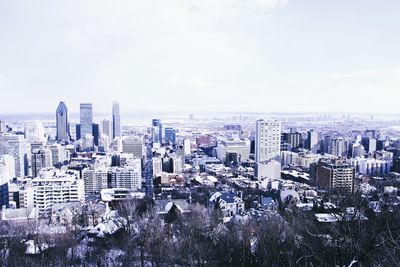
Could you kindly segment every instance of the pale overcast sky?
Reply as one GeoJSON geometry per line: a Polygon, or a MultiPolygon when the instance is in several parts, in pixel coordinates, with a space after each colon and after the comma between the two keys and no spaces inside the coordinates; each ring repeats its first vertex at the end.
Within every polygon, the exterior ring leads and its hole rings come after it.
{"type": "Polygon", "coordinates": [[[94,112],[111,112],[112,100],[119,100],[122,112],[133,111],[182,111],[189,112],[212,111],[287,112],[398,112],[400,93],[400,1],[396,0],[146,0],[107,1],[93,0],[39,1],[0,0],[0,113],[27,112],[53,112],[62,99],[73,113],[79,111],[79,102],[93,102],[94,112]]]}

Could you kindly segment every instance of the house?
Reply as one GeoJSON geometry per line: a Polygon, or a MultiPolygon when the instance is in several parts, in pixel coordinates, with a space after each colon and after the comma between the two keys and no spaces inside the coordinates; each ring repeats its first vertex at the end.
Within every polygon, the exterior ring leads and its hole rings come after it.
{"type": "Polygon", "coordinates": [[[162,216],[167,223],[171,223],[178,219],[178,216],[182,214],[188,214],[191,212],[190,207],[190,205],[186,200],[182,199],[174,199],[172,200],[157,200],[156,203],[156,212],[161,216],[162,216]]]}
{"type": "Polygon", "coordinates": [[[242,214],[244,211],[244,204],[243,200],[234,193],[232,192],[217,192],[213,194],[209,200],[210,203],[219,209],[224,217],[230,217],[235,215],[236,214],[242,214]]]}

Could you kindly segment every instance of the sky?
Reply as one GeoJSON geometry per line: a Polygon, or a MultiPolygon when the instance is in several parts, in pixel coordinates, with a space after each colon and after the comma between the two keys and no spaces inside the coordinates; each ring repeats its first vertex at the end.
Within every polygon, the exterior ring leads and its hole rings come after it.
{"type": "Polygon", "coordinates": [[[161,0],[67,0],[63,1],[43,0],[0,0],[0,113],[25,113],[54,112],[59,102],[64,100],[71,112],[78,112],[80,102],[91,102],[95,112],[111,112],[112,100],[120,101],[121,112],[152,111],[179,112],[340,112],[398,113],[400,94],[400,1],[396,0],[161,0]]]}

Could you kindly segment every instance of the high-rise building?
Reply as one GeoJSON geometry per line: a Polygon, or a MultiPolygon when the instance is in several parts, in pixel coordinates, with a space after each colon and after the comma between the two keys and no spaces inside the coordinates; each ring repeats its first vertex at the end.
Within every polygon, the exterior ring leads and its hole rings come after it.
{"type": "Polygon", "coordinates": [[[348,154],[348,142],[342,138],[338,137],[340,138],[335,138],[331,139],[330,152],[328,153],[339,157],[346,157],[348,154]]]}
{"type": "Polygon", "coordinates": [[[157,157],[153,157],[152,161],[153,169],[152,167],[153,173],[153,178],[161,176],[162,170],[162,166],[163,166],[161,158],[157,157]]]}
{"type": "Polygon", "coordinates": [[[133,137],[127,137],[122,140],[122,152],[124,153],[128,153],[132,154],[137,158],[142,158],[145,154],[145,146],[142,137],[135,136],[133,137]]]}
{"type": "Polygon", "coordinates": [[[122,136],[121,135],[121,131],[120,112],[120,107],[118,102],[113,102],[112,115],[112,119],[113,129],[112,127],[113,134],[113,138],[122,136]]]}
{"type": "Polygon", "coordinates": [[[280,154],[281,132],[281,123],[275,120],[258,120],[256,123],[256,133],[255,140],[256,138],[255,147],[255,158],[256,162],[262,162],[269,161],[275,159],[279,161],[280,154]]]}
{"type": "Polygon", "coordinates": [[[174,145],[176,142],[176,130],[174,128],[170,127],[166,127],[164,131],[165,131],[165,143],[170,143],[174,145]]]}
{"type": "Polygon", "coordinates": [[[348,164],[342,159],[334,159],[330,161],[323,160],[319,161],[317,166],[316,179],[317,185],[324,187],[328,189],[339,189],[351,192],[353,191],[354,183],[355,172],[355,168],[349,164],[348,164]]]}
{"type": "Polygon", "coordinates": [[[92,169],[94,168],[86,168],[82,170],[82,177],[84,181],[85,187],[85,194],[88,195],[96,194],[100,194],[101,190],[107,188],[108,188],[108,169],[106,168],[92,169]]]}
{"type": "Polygon", "coordinates": [[[67,154],[67,153],[64,146],[62,146],[59,144],[53,144],[49,146],[49,148],[51,152],[51,158],[52,166],[61,166],[67,159],[68,161],[67,154]]]}
{"type": "Polygon", "coordinates": [[[95,146],[98,146],[99,144],[99,139],[100,135],[99,128],[99,124],[97,124],[93,123],[92,127],[93,137],[93,142],[95,146]]]}
{"type": "Polygon", "coordinates": [[[78,174],[70,171],[66,172],[60,171],[56,169],[46,169],[48,170],[43,170],[39,173],[39,177],[32,179],[30,187],[34,188],[34,202],[40,217],[46,217],[51,216],[52,208],[54,204],[59,203],[77,202],[84,201],[85,192],[84,189],[84,182],[82,179],[78,179],[78,174]]]}
{"type": "Polygon", "coordinates": [[[38,176],[41,169],[43,168],[47,168],[52,167],[52,158],[51,151],[48,149],[36,149],[32,151],[31,159],[32,157],[32,175],[34,178],[38,176]]]}
{"type": "Polygon", "coordinates": [[[45,134],[45,132],[43,124],[41,122],[35,121],[37,122],[29,122],[25,123],[25,138],[27,141],[28,142],[42,142],[46,141],[45,134]]]}
{"type": "Polygon", "coordinates": [[[136,164],[133,166],[127,166],[123,168],[115,167],[110,168],[111,186],[113,188],[122,188],[134,190],[141,189],[142,187],[142,183],[141,164],[140,160],[137,160],[136,164]]]}
{"type": "Polygon", "coordinates": [[[70,136],[69,135],[68,113],[68,110],[64,102],[60,102],[57,108],[56,113],[56,129],[57,127],[56,140],[59,141],[69,141],[70,136]]]}
{"type": "Polygon", "coordinates": [[[101,134],[100,138],[99,139],[99,152],[108,152],[109,150],[110,144],[109,140],[109,136],[105,134],[101,134]]]}
{"type": "Polygon", "coordinates": [[[288,133],[283,133],[283,142],[289,144],[292,149],[298,149],[298,148],[303,146],[303,138],[301,133],[295,132],[290,132],[288,133]]]}
{"type": "Polygon", "coordinates": [[[15,162],[13,157],[9,155],[0,155],[0,206],[4,205],[8,206],[9,202],[9,181],[13,179],[15,176],[15,162]]]}
{"type": "Polygon", "coordinates": [[[366,152],[371,153],[376,151],[377,149],[377,140],[374,138],[367,137],[363,137],[361,142],[364,147],[366,151],[366,152]]]}
{"type": "Polygon", "coordinates": [[[185,157],[186,156],[191,154],[191,140],[187,138],[185,139],[184,139],[183,143],[185,157]]]}
{"type": "Polygon", "coordinates": [[[86,136],[87,134],[92,135],[93,135],[93,115],[92,104],[90,103],[81,103],[80,106],[80,136],[81,138],[86,136]]]}
{"type": "Polygon", "coordinates": [[[114,139],[113,136],[113,129],[110,120],[105,119],[101,121],[99,126],[100,134],[104,134],[108,136],[109,143],[110,142],[114,139]]]}
{"type": "Polygon", "coordinates": [[[159,119],[154,119],[152,120],[152,124],[153,130],[152,128],[153,142],[156,143],[162,143],[162,127],[161,120],[159,119]]]}
{"type": "Polygon", "coordinates": [[[218,144],[216,149],[217,153],[217,158],[221,160],[221,161],[225,161],[226,159],[226,152],[229,151],[233,151],[237,153],[239,158],[238,159],[239,162],[244,161],[249,159],[250,153],[250,140],[242,140],[239,139],[235,140],[221,140],[218,144]]]}
{"type": "Polygon", "coordinates": [[[318,132],[314,131],[315,130],[311,130],[307,132],[307,149],[312,153],[316,154],[318,151],[319,147],[318,132]]]}
{"type": "Polygon", "coordinates": [[[8,134],[2,134],[0,137],[0,154],[8,154],[14,157],[15,163],[15,173],[16,177],[22,177],[27,174],[28,166],[27,154],[28,146],[26,141],[22,135],[8,134]]]}

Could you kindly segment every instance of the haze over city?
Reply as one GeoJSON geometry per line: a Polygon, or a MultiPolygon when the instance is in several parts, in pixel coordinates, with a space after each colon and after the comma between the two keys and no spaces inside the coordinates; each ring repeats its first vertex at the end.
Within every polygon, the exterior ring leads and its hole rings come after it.
{"type": "Polygon", "coordinates": [[[126,112],[130,111],[239,112],[373,112],[396,113],[397,102],[400,96],[399,35],[400,18],[398,14],[400,2],[363,0],[345,1],[286,0],[214,1],[177,0],[169,1],[8,1],[0,0],[0,89],[3,102],[0,108],[1,113],[52,112],[57,101],[65,101],[72,112],[78,112],[80,102],[93,102],[95,112],[108,112],[111,100],[118,99],[126,112]]]}

